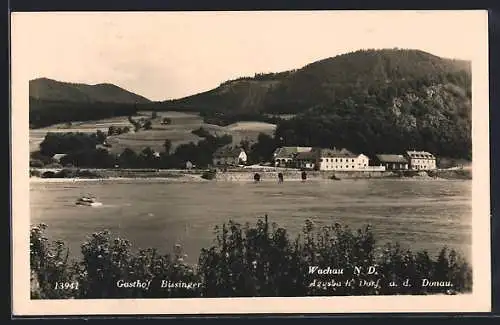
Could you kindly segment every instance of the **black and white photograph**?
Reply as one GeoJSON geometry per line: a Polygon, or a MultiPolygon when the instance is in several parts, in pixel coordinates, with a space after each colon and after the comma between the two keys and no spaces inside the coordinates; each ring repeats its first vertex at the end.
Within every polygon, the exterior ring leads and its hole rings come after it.
{"type": "Polygon", "coordinates": [[[490,311],[490,252],[489,135],[487,11],[445,11],[52,12],[11,14],[12,70],[12,207],[14,312],[33,314],[61,314],[194,313],[490,311]]]}

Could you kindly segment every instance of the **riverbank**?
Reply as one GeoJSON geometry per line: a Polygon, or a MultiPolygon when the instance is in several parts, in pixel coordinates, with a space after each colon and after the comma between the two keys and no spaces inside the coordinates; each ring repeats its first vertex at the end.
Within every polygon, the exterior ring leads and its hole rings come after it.
{"type": "MultiPolygon", "coordinates": [[[[206,179],[207,171],[203,170],[165,170],[143,169],[40,169],[32,168],[30,172],[30,182],[67,182],[92,181],[143,180],[160,180],[180,182],[209,181],[206,179]]],[[[364,179],[397,179],[406,180],[410,179],[427,180],[472,180],[472,171],[468,169],[448,169],[425,172],[406,171],[402,172],[383,171],[308,171],[305,175],[307,180],[329,180],[334,181],[364,179]]],[[[296,170],[244,170],[219,171],[211,174],[210,181],[222,181],[254,182],[254,176],[258,173],[261,182],[278,180],[278,174],[282,174],[284,181],[302,181],[303,172],[296,170]]]]}
{"type": "Polygon", "coordinates": [[[206,182],[209,181],[199,177],[184,176],[184,177],[169,178],[163,177],[119,177],[97,178],[52,178],[30,177],[30,183],[71,183],[108,182],[116,183],[119,182],[154,182],[177,183],[206,182]]]}

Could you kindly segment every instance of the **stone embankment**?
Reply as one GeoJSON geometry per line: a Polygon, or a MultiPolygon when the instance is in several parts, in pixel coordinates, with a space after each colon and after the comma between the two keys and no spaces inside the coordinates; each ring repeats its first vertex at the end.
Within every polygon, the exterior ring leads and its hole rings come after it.
{"type": "MultiPolygon", "coordinates": [[[[69,169],[55,170],[32,169],[29,175],[33,177],[52,178],[75,178],[88,179],[95,178],[99,179],[116,178],[154,178],[181,179],[194,180],[203,178],[204,170],[157,170],[151,169],[147,170],[131,169],[89,169],[73,170],[69,169]],[[53,173],[47,176],[46,172],[53,173]]],[[[443,169],[429,172],[423,171],[418,172],[414,171],[395,172],[391,171],[305,171],[307,180],[325,180],[362,179],[379,179],[383,178],[404,179],[472,179],[472,171],[469,169],[443,169]]],[[[284,181],[301,181],[303,172],[298,170],[285,169],[281,170],[268,170],[237,169],[239,170],[217,171],[214,175],[213,180],[218,181],[254,181],[255,174],[259,174],[261,181],[274,181],[278,180],[278,174],[282,174],[284,181]]]]}
{"type": "MultiPolygon", "coordinates": [[[[427,172],[423,171],[419,172],[411,171],[402,172],[384,171],[306,171],[307,180],[325,180],[332,179],[336,180],[351,179],[378,179],[382,178],[405,179],[409,178],[420,179],[472,179],[472,174],[470,170],[435,170],[437,171],[427,172]]],[[[297,170],[287,170],[285,171],[235,171],[217,172],[214,180],[223,181],[254,181],[254,176],[257,172],[260,177],[260,181],[276,181],[280,172],[285,181],[302,181],[302,172],[297,170]]]]}

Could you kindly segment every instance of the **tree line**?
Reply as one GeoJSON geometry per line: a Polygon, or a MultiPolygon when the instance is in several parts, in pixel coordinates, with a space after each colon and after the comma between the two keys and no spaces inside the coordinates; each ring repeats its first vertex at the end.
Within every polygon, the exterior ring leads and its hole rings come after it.
{"type": "Polygon", "coordinates": [[[135,115],[138,110],[136,104],[99,103],[81,103],[73,102],[53,101],[36,99],[30,97],[29,102],[29,123],[31,128],[38,128],[66,122],[95,120],[119,116],[126,116],[135,115]]]}
{"type": "Polygon", "coordinates": [[[100,130],[92,134],[78,132],[58,133],[48,133],[40,145],[40,150],[32,155],[31,167],[42,167],[50,163],[54,154],[64,154],[59,163],[64,166],[69,166],[90,168],[184,168],[189,160],[193,165],[203,168],[211,165],[214,152],[219,148],[232,143],[231,135],[215,136],[208,133],[204,135],[203,139],[196,144],[192,142],[179,145],[172,153],[172,144],[170,140],[165,140],[162,152],[156,152],[148,146],[138,153],[126,147],[121,154],[111,154],[107,148],[97,146],[104,144],[107,137],[105,133],[100,130]]]}

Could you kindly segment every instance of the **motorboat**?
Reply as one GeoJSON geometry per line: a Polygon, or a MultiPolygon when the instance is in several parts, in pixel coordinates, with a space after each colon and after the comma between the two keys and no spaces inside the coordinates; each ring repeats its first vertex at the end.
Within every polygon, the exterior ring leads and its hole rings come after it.
{"type": "Polygon", "coordinates": [[[101,206],[102,204],[102,203],[97,201],[94,197],[81,197],[76,201],[76,205],[93,206],[101,206]]]}

